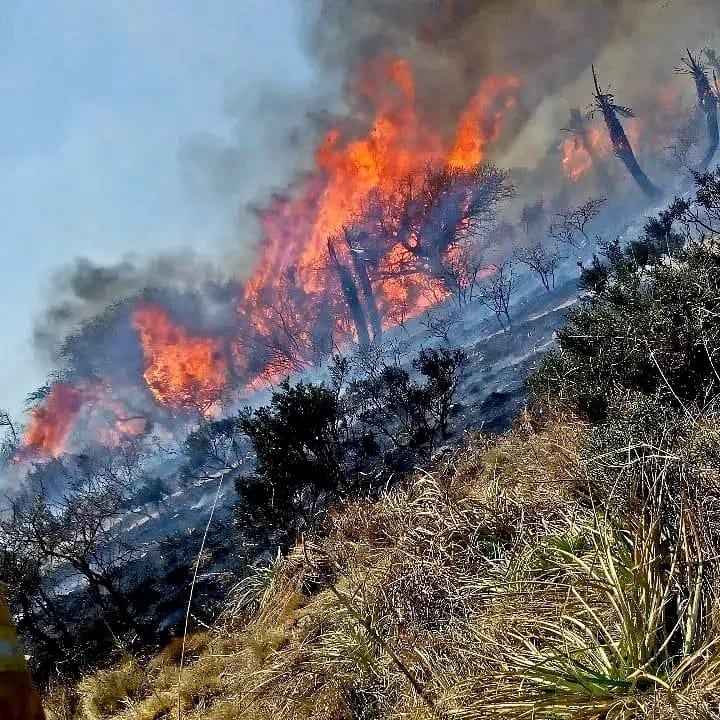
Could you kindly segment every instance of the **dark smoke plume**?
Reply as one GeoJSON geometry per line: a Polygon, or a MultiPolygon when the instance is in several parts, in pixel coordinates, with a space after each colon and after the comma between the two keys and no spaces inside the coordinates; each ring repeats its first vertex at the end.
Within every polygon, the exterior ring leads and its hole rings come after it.
{"type": "Polygon", "coordinates": [[[707,28],[720,27],[720,4],[712,0],[596,0],[589,2],[562,0],[323,0],[321,15],[308,40],[309,49],[325,72],[348,82],[364,60],[386,54],[403,57],[412,64],[418,87],[418,100],[425,114],[451,132],[461,108],[477,87],[480,78],[491,74],[514,73],[523,80],[523,89],[513,119],[515,127],[506,127],[497,161],[534,168],[543,158],[572,106],[584,108],[591,102],[592,82],[589,69],[593,62],[611,83],[613,90],[641,114],[658,82],[670,80],[675,59],[685,53],[685,48],[713,44],[707,28]]]}
{"type": "Polygon", "coordinates": [[[182,255],[166,255],[143,261],[126,259],[114,264],[100,265],[85,258],[78,258],[72,264],[57,271],[51,280],[47,293],[49,299],[47,308],[34,322],[34,339],[36,347],[47,359],[55,360],[63,340],[83,323],[100,314],[109,306],[123,299],[137,295],[147,289],[170,289],[184,292],[196,290],[200,291],[212,284],[221,282],[222,276],[212,263],[189,252],[182,255]]]}

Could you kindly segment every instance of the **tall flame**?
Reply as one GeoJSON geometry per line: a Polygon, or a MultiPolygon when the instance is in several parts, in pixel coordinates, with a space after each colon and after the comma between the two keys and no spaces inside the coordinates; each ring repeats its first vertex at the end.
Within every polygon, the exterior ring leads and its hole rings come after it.
{"type": "Polygon", "coordinates": [[[223,341],[210,338],[190,336],[183,327],[173,324],[163,307],[140,303],[134,310],[131,324],[139,332],[145,363],[144,377],[151,392],[158,402],[177,410],[186,411],[198,410],[207,413],[218,401],[228,382],[228,365],[223,353],[223,341]]]}
{"type": "MultiPolygon", "coordinates": [[[[262,336],[268,336],[274,323],[267,311],[268,304],[279,303],[277,291],[290,269],[300,293],[318,298],[336,282],[328,266],[327,239],[340,234],[365,214],[370,199],[390,204],[408,178],[419,175],[431,164],[458,170],[471,170],[484,160],[487,144],[498,136],[502,119],[513,108],[521,82],[511,74],[484,79],[463,112],[454,138],[449,142],[418,115],[413,77],[409,65],[402,59],[369,64],[359,75],[356,90],[357,97],[372,100],[378,108],[366,135],[350,139],[339,126],[329,129],[315,151],[317,171],[288,197],[276,197],[261,217],[263,231],[257,266],[247,281],[238,308],[240,318],[262,336]]],[[[387,270],[400,263],[407,265],[411,260],[400,244],[393,249],[392,242],[380,262],[384,270],[374,282],[379,297],[388,305],[395,299],[400,299],[405,306],[403,314],[409,317],[443,297],[442,282],[405,267],[402,278],[394,277],[387,270]]],[[[352,330],[337,317],[335,327],[336,340],[340,343],[353,340],[352,330]]],[[[243,341],[237,341],[232,355],[241,367],[245,367],[243,341]]],[[[269,358],[267,376],[277,377],[277,363],[269,358]]],[[[313,321],[305,309],[303,319],[308,329],[313,321]]],[[[385,324],[390,324],[395,313],[384,312],[385,324]]],[[[288,316],[293,311],[285,305],[288,316]]]]}
{"type": "Polygon", "coordinates": [[[448,167],[466,170],[471,170],[482,162],[485,157],[485,148],[487,143],[497,138],[502,119],[515,106],[517,93],[520,87],[520,79],[514,76],[493,76],[483,80],[478,91],[462,113],[454,144],[447,160],[448,167]]]}
{"type": "Polygon", "coordinates": [[[60,383],[53,386],[45,401],[31,412],[29,422],[24,439],[24,445],[27,451],[34,454],[52,457],[56,457],[66,451],[66,443],[72,431],[78,415],[82,407],[82,394],[79,389],[69,384],[60,383]]]}

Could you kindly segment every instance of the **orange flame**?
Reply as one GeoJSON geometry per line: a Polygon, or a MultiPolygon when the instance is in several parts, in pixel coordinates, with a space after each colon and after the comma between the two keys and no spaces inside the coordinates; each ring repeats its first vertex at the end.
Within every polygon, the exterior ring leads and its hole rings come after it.
{"type": "Polygon", "coordinates": [[[29,456],[46,457],[58,457],[70,450],[69,443],[79,423],[83,424],[84,431],[99,445],[106,447],[117,447],[129,438],[139,436],[146,430],[146,420],[142,417],[132,416],[121,401],[110,397],[107,388],[98,383],[83,382],[78,384],[62,383],[54,384],[45,400],[32,411],[18,460],[29,456]]]}
{"type": "Polygon", "coordinates": [[[132,318],[132,325],[139,332],[145,363],[144,377],[151,392],[158,402],[180,411],[199,410],[207,415],[218,402],[228,382],[228,365],[223,353],[223,341],[210,338],[190,336],[184,328],[173,324],[163,308],[142,303],[135,308],[132,318]]]}
{"type": "Polygon", "coordinates": [[[471,170],[481,163],[485,156],[485,145],[498,137],[502,119],[515,106],[517,93],[520,87],[520,79],[514,76],[496,76],[483,79],[479,89],[462,114],[454,145],[448,157],[448,166],[455,169],[471,170]]]}
{"type": "Polygon", "coordinates": [[[53,386],[45,401],[31,412],[28,427],[25,434],[24,443],[26,450],[33,454],[51,457],[57,457],[66,451],[66,444],[82,406],[82,394],[78,388],[68,384],[61,383],[53,386]]]}
{"type": "MultiPolygon", "coordinates": [[[[337,281],[328,263],[327,241],[364,216],[371,198],[389,205],[408,178],[422,174],[429,165],[441,165],[454,170],[472,170],[484,160],[487,144],[498,137],[502,119],[513,108],[521,80],[511,75],[485,78],[465,108],[451,143],[422,119],[417,113],[414,80],[409,65],[403,60],[373,62],[361,70],[355,90],[357,97],[374,102],[377,108],[366,135],[349,139],[343,129],[335,126],[326,133],[315,152],[317,170],[288,197],[276,197],[261,215],[263,235],[259,248],[257,266],[245,284],[238,306],[240,322],[264,338],[272,333],[273,320],[266,310],[269,304],[282,305],[288,318],[300,316],[309,332],[315,319],[312,314],[330,287],[337,295],[337,281]],[[278,290],[288,269],[293,269],[293,282],[307,301],[301,312],[280,301],[278,290]]],[[[446,296],[442,283],[417,266],[417,259],[387,236],[386,257],[377,259],[379,271],[372,284],[386,325],[393,322],[392,302],[402,302],[404,317],[410,317],[446,296]],[[415,263],[416,269],[405,267],[401,277],[391,277],[390,269],[401,259],[404,266],[415,263]]],[[[336,317],[333,338],[339,346],[352,341],[355,334],[345,318],[336,317]]],[[[245,341],[237,341],[233,348],[233,358],[241,369],[247,368],[245,341]]],[[[275,377],[283,364],[269,356],[262,377],[275,377]]]]}
{"type": "MultiPolygon", "coordinates": [[[[563,171],[566,177],[573,182],[578,181],[588,173],[592,167],[595,159],[603,158],[612,152],[612,144],[604,125],[598,122],[589,126],[584,136],[572,135],[563,139],[560,148],[563,171]]],[[[629,118],[625,123],[625,131],[629,141],[636,151],[639,146],[643,124],[639,118],[629,118]]]]}

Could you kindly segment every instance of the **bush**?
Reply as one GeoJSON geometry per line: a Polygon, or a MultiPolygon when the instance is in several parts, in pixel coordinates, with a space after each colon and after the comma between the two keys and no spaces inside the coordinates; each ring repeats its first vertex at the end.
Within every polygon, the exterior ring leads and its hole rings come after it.
{"type": "Polygon", "coordinates": [[[463,351],[423,350],[413,362],[413,369],[424,381],[413,379],[407,369],[382,362],[366,364],[362,377],[349,381],[350,365],[347,359],[335,358],[330,385],[283,381],[273,393],[269,405],[254,411],[248,409],[239,415],[238,428],[251,440],[256,456],[256,471],[236,480],[238,499],[236,518],[244,533],[253,540],[276,541],[284,545],[298,533],[315,526],[328,506],[366,492],[374,492],[392,472],[407,466],[408,459],[427,452],[437,439],[447,436],[452,403],[466,359],[463,351]]]}
{"type": "MultiPolygon", "coordinates": [[[[528,382],[536,397],[555,396],[562,403],[579,411],[592,421],[601,421],[620,408],[633,392],[656,397],[664,403],[680,408],[687,404],[704,404],[717,395],[720,385],[717,371],[720,348],[720,256],[716,244],[692,245],[674,261],[645,268],[636,263],[628,249],[618,258],[606,264],[597,262],[592,271],[595,294],[586,299],[580,308],[570,313],[566,327],[558,332],[558,350],[549,354],[528,382]]],[[[612,257],[616,250],[613,245],[607,254],[612,257]]]]}

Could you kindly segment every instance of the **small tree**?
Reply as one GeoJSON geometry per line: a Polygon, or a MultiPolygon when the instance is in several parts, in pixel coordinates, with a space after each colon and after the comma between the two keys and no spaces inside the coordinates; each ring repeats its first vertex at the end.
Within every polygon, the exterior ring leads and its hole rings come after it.
{"type": "Polygon", "coordinates": [[[482,286],[479,295],[480,302],[491,310],[495,316],[502,329],[506,330],[503,321],[504,316],[509,328],[511,324],[510,307],[512,296],[516,289],[516,279],[512,261],[505,261],[493,267],[495,271],[482,286]]]}
{"type": "Polygon", "coordinates": [[[557,270],[565,258],[559,251],[557,243],[551,248],[548,248],[538,241],[529,247],[516,249],[514,254],[516,259],[521,263],[529,267],[537,274],[548,293],[555,287],[555,275],[557,270]]]}
{"type": "Polygon", "coordinates": [[[446,270],[452,278],[451,286],[454,287],[454,294],[458,307],[472,302],[482,280],[483,273],[487,268],[481,248],[477,242],[471,241],[455,247],[452,254],[446,261],[446,270]]]}
{"type": "Polygon", "coordinates": [[[603,205],[607,202],[605,198],[590,198],[584,203],[578,206],[570,208],[557,214],[549,229],[549,234],[552,239],[579,249],[591,241],[587,231],[589,226],[599,215],[603,205]]]}
{"type": "Polygon", "coordinates": [[[374,361],[367,357],[362,360],[363,376],[351,379],[353,369],[348,359],[336,357],[332,369],[330,386],[283,381],[273,393],[270,404],[257,410],[245,410],[237,425],[251,439],[256,455],[256,468],[252,474],[236,478],[238,497],[236,519],[244,534],[253,540],[288,544],[299,532],[315,527],[328,506],[352,497],[364,490],[374,490],[393,472],[405,467],[408,460],[427,451],[437,439],[447,435],[453,398],[467,360],[463,351],[423,350],[412,363],[413,369],[422,379],[413,379],[408,369],[383,363],[379,353],[374,361]]]}
{"type": "Polygon", "coordinates": [[[244,460],[245,444],[237,422],[237,417],[229,417],[219,420],[205,420],[194,430],[189,433],[184,442],[184,454],[188,460],[181,473],[186,477],[196,477],[211,474],[224,469],[240,466],[244,460]]]}
{"type": "Polygon", "coordinates": [[[39,466],[30,474],[23,492],[10,500],[10,512],[0,523],[0,536],[7,547],[24,548],[40,561],[43,567],[70,568],[85,581],[89,597],[110,628],[118,635],[130,629],[145,636],[146,629],[137,620],[129,605],[123,586],[121,570],[137,551],[125,542],[119,520],[129,507],[136,478],[137,458],[129,451],[124,454],[101,453],[56,461],[39,466]]]}

